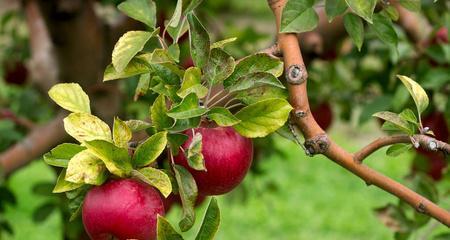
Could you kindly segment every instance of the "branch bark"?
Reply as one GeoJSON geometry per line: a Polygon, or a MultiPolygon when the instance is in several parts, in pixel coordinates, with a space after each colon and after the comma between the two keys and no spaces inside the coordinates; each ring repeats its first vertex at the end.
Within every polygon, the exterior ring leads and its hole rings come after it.
{"type": "Polygon", "coordinates": [[[63,119],[66,114],[60,113],[57,117],[50,122],[41,126],[37,127],[32,131],[20,142],[14,145],[6,151],[0,154],[0,169],[2,169],[4,174],[8,175],[15,170],[26,164],[31,160],[38,158],[50,148],[64,141],[67,137],[63,127],[63,119]]]}
{"type": "MultiPolygon", "coordinates": [[[[288,86],[290,102],[293,107],[293,118],[306,139],[305,146],[307,150],[311,154],[315,154],[322,153],[330,159],[359,177],[369,185],[372,184],[396,196],[410,205],[420,213],[427,214],[436,219],[447,226],[450,226],[450,213],[403,185],[383,175],[364,165],[354,161],[353,155],[344,150],[329,138],[316,122],[310,111],[306,87],[307,83],[307,73],[296,34],[290,33],[278,33],[278,42],[283,55],[285,66],[285,74],[288,86]]],[[[277,31],[279,32],[282,12],[287,0],[267,0],[276,18],[277,31]]]]}
{"type": "Polygon", "coordinates": [[[354,154],[354,160],[358,162],[362,162],[365,158],[374,152],[383,147],[399,143],[417,143],[417,147],[421,147],[426,150],[431,151],[440,151],[446,154],[450,154],[450,145],[442,141],[440,141],[432,137],[426,135],[420,134],[411,136],[405,135],[395,135],[382,137],[377,139],[366,146],[359,151],[354,154]]]}

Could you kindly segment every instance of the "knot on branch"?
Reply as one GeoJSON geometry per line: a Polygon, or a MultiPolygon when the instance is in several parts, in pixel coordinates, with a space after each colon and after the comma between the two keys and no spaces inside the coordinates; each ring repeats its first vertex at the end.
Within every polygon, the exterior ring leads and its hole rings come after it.
{"type": "Polygon", "coordinates": [[[325,153],[328,149],[330,144],[330,142],[327,135],[325,134],[322,134],[318,135],[305,141],[304,145],[306,149],[307,154],[312,156],[313,155],[317,154],[321,154],[325,153]]]}
{"type": "Polygon", "coordinates": [[[286,75],[287,82],[290,84],[297,85],[301,84],[305,82],[308,76],[306,68],[303,64],[299,65],[300,64],[295,64],[291,65],[287,68],[286,75]]]}
{"type": "Polygon", "coordinates": [[[308,110],[304,110],[298,109],[297,111],[296,109],[294,113],[295,117],[299,118],[303,118],[306,117],[309,111],[308,110]]]}

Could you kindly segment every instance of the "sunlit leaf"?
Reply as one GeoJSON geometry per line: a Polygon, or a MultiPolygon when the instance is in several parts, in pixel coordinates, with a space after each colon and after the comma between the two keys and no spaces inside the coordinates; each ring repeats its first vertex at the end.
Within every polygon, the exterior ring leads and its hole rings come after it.
{"type": "Polygon", "coordinates": [[[202,152],[202,136],[200,132],[196,132],[193,136],[192,140],[187,150],[186,155],[188,162],[189,166],[194,169],[200,171],[207,171],[205,167],[204,158],[202,152]]]}
{"type": "Polygon", "coordinates": [[[163,216],[158,215],[157,228],[157,239],[160,240],[183,240],[183,238],[171,225],[163,216]]]}
{"type": "Polygon", "coordinates": [[[44,161],[49,165],[59,167],[67,167],[70,159],[78,153],[86,149],[86,148],[77,144],[68,143],[64,143],[57,146],[43,156],[44,161]]]}
{"type": "Polygon", "coordinates": [[[158,169],[150,167],[145,167],[147,168],[142,168],[138,170],[132,170],[132,175],[137,177],[141,180],[150,185],[156,188],[160,191],[163,196],[167,198],[172,191],[172,185],[170,180],[167,174],[164,172],[158,169]]]}
{"type": "Polygon", "coordinates": [[[166,102],[164,95],[159,95],[154,102],[150,110],[150,115],[153,125],[157,128],[155,129],[161,130],[169,128],[174,125],[174,120],[167,115],[167,111],[166,102]]]}
{"type": "Polygon", "coordinates": [[[169,116],[176,119],[186,119],[200,116],[204,114],[208,111],[206,108],[202,107],[199,106],[199,100],[196,94],[192,93],[191,93],[183,99],[181,103],[173,107],[167,114],[169,116]]]}
{"type": "Polygon", "coordinates": [[[304,24],[304,13],[313,7],[315,0],[289,0],[283,9],[281,21],[280,26],[280,32],[297,32],[298,28],[304,24]]]}
{"type": "Polygon", "coordinates": [[[271,73],[263,72],[254,72],[256,73],[251,73],[243,76],[237,79],[234,83],[234,84],[226,88],[228,91],[233,92],[242,91],[262,86],[267,85],[280,88],[285,88],[283,84],[273,75],[271,73]]]}
{"type": "Polygon", "coordinates": [[[93,140],[85,142],[85,144],[88,149],[92,154],[101,159],[104,163],[109,172],[115,175],[120,177],[124,177],[128,176],[132,169],[130,158],[128,154],[128,150],[124,148],[120,148],[109,142],[102,140],[93,140]]]}
{"type": "Polygon", "coordinates": [[[61,83],[55,85],[50,89],[48,93],[50,98],[56,103],[63,108],[69,111],[76,113],[80,112],[85,113],[91,113],[90,107],[90,103],[88,95],[84,92],[79,84],[75,83],[61,83]]]}
{"type": "Polygon", "coordinates": [[[111,132],[108,125],[97,117],[87,113],[72,113],[64,119],[64,127],[66,132],[71,136],[80,142],[90,141],[91,140],[98,139],[108,141],[112,140],[111,136],[111,132]]]}
{"type": "Polygon", "coordinates": [[[77,183],[84,183],[94,185],[102,185],[107,178],[107,173],[106,168],[101,159],[92,154],[89,150],[83,150],[75,155],[69,162],[66,172],[65,180],[70,182],[77,183]]]}
{"type": "Polygon", "coordinates": [[[151,124],[147,122],[140,120],[128,120],[124,122],[132,132],[135,132],[147,129],[147,128],[151,127],[151,124]]]}
{"type": "Polygon", "coordinates": [[[412,135],[414,133],[413,129],[410,128],[410,126],[407,121],[403,120],[398,114],[386,111],[382,111],[384,112],[378,112],[372,115],[374,116],[389,122],[400,128],[403,131],[407,133],[412,135]]]}
{"type": "Polygon", "coordinates": [[[420,85],[410,78],[406,76],[398,75],[397,76],[402,82],[408,90],[414,101],[416,105],[419,115],[428,107],[429,101],[428,97],[425,91],[420,85]]]}
{"type": "Polygon", "coordinates": [[[59,175],[54,188],[52,192],[55,193],[60,193],[70,191],[78,188],[82,186],[84,184],[79,183],[75,183],[69,182],[65,180],[66,172],[66,171],[64,168],[59,175]]]}
{"type": "Polygon", "coordinates": [[[106,68],[104,72],[103,81],[107,81],[119,79],[126,78],[137,75],[147,73],[151,71],[151,69],[146,62],[140,59],[133,58],[128,64],[123,71],[119,72],[114,68],[112,64],[109,64],[106,68]]]}
{"type": "Polygon", "coordinates": [[[153,135],[146,140],[138,146],[133,157],[133,165],[140,167],[146,166],[156,160],[159,155],[163,152],[167,144],[167,132],[163,131],[165,132],[160,132],[153,135]]]}
{"type": "Polygon", "coordinates": [[[182,83],[181,88],[177,91],[177,95],[183,98],[192,93],[194,93],[199,97],[197,98],[201,98],[205,97],[208,92],[208,88],[207,88],[201,84],[201,78],[202,74],[200,69],[196,67],[189,67],[185,72],[182,83]]]}
{"type": "Polygon", "coordinates": [[[119,147],[126,148],[128,147],[128,143],[131,139],[132,138],[132,134],[131,130],[127,125],[126,123],[121,120],[117,117],[114,119],[113,132],[113,141],[115,145],[119,147]]]}
{"type": "Polygon", "coordinates": [[[262,101],[252,104],[243,108],[235,115],[241,122],[233,126],[240,134],[246,137],[253,138],[259,137],[263,137],[275,131],[282,126],[283,126],[287,119],[292,108],[290,104],[286,100],[282,99],[267,99],[262,101]]]}
{"type": "Polygon", "coordinates": [[[136,20],[144,23],[148,26],[152,28],[154,28],[156,24],[156,8],[155,3],[151,0],[128,0],[123,2],[117,6],[118,9],[123,12],[130,17],[136,20]]]}
{"type": "Polygon", "coordinates": [[[210,58],[205,68],[204,73],[204,78],[210,85],[214,85],[220,83],[227,78],[233,73],[235,67],[235,63],[234,58],[224,51],[218,48],[213,48],[210,54],[210,58]]]}
{"type": "Polygon", "coordinates": [[[117,72],[122,72],[126,67],[131,60],[138,52],[142,50],[145,44],[154,34],[150,32],[142,31],[129,31],[122,36],[117,42],[114,48],[112,55],[112,63],[114,67],[117,72]]]}

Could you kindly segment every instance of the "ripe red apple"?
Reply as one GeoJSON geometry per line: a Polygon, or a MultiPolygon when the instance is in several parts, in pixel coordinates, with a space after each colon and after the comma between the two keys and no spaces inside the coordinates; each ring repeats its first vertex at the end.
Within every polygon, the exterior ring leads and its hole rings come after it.
{"type": "Polygon", "coordinates": [[[327,130],[330,126],[333,120],[333,113],[330,104],[326,102],[324,102],[312,108],[311,112],[318,124],[322,129],[327,130]]]}
{"type": "Polygon", "coordinates": [[[253,154],[253,145],[251,140],[240,135],[231,127],[200,127],[193,130],[188,130],[183,133],[190,137],[181,147],[187,150],[192,140],[193,132],[202,134],[202,152],[204,159],[206,171],[198,171],[189,167],[186,157],[181,151],[175,158],[175,162],[187,168],[193,176],[198,186],[199,195],[220,195],[228,192],[235,188],[244,178],[252,162],[253,154]]]}
{"type": "Polygon", "coordinates": [[[82,218],[85,229],[91,239],[97,240],[110,239],[130,239],[151,240],[156,238],[157,215],[165,215],[164,206],[159,192],[147,184],[131,179],[122,179],[118,180],[112,180],[103,185],[92,188],[86,196],[82,210],[82,218]]]}

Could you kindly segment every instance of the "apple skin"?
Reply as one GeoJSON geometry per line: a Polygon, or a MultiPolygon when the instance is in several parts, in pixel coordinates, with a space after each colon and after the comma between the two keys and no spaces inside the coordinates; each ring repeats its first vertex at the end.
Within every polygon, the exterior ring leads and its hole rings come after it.
{"type": "Polygon", "coordinates": [[[333,121],[333,113],[330,104],[326,102],[323,102],[318,105],[312,108],[311,112],[319,126],[324,130],[326,131],[331,125],[333,121]]]}
{"type": "Polygon", "coordinates": [[[141,182],[130,179],[121,179],[119,180],[111,180],[103,185],[92,188],[86,196],[82,210],[82,218],[85,229],[91,239],[95,240],[112,239],[112,237],[119,239],[130,239],[151,240],[156,239],[157,215],[165,215],[164,206],[159,192],[150,186],[141,182]]]}
{"type": "Polygon", "coordinates": [[[253,144],[251,140],[240,135],[231,127],[218,127],[212,128],[204,127],[200,127],[193,130],[190,129],[184,132],[190,138],[182,145],[183,149],[188,149],[193,137],[193,132],[202,134],[202,152],[204,159],[206,171],[198,171],[190,167],[185,156],[181,151],[174,159],[176,163],[185,167],[193,176],[197,183],[199,195],[207,196],[212,195],[219,195],[227,193],[233,189],[243,180],[251,165],[253,157],[253,144]]]}

